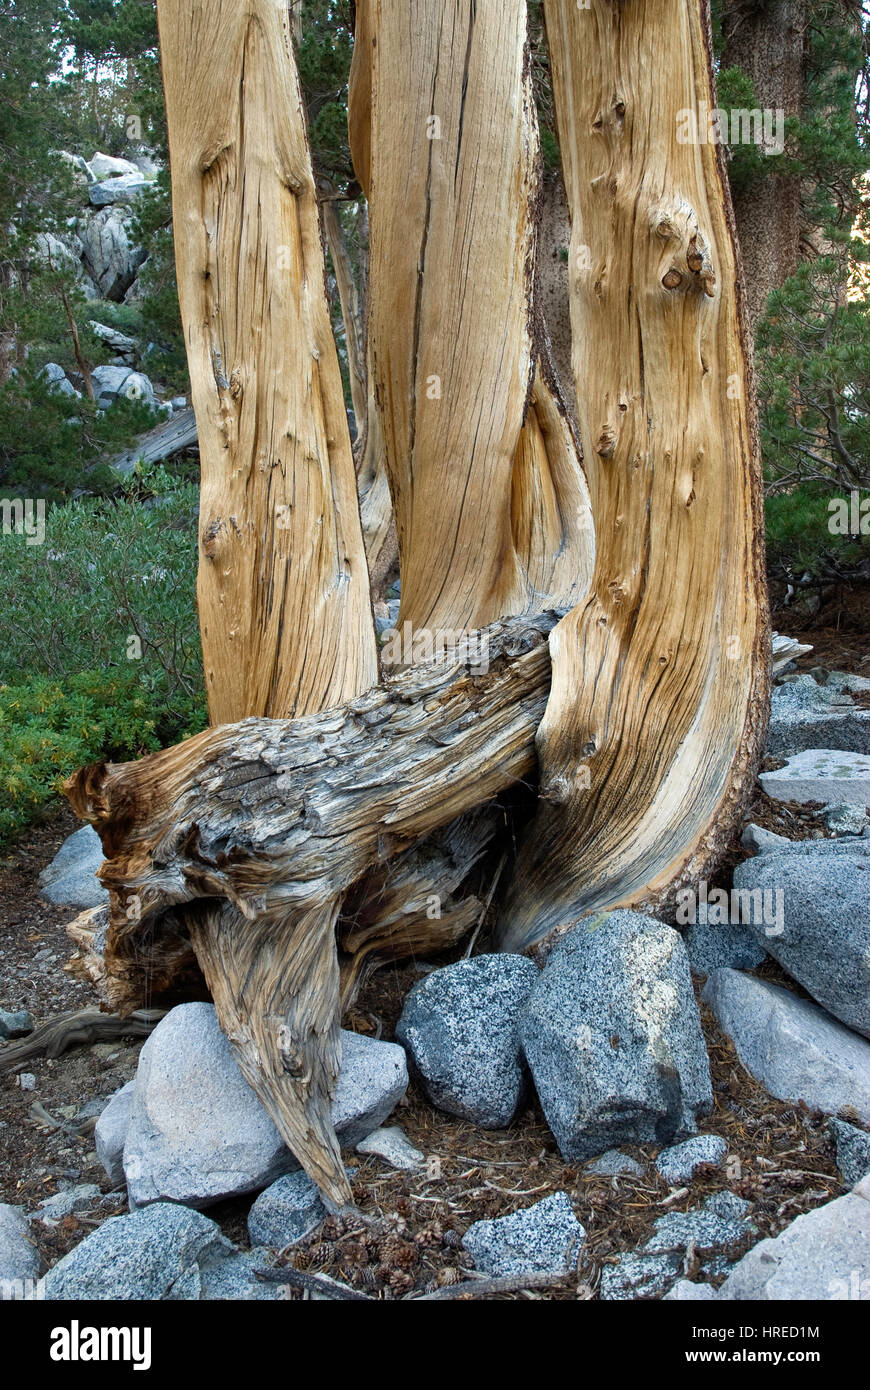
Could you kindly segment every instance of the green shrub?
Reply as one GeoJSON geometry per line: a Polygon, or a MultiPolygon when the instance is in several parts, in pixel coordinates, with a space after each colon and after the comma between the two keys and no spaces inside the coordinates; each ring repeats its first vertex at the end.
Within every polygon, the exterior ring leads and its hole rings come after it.
{"type": "Polygon", "coordinates": [[[64,781],[79,767],[104,758],[119,760],[135,758],[158,747],[155,712],[150,698],[130,671],[111,675],[104,671],[88,671],[58,683],[39,675],[21,683],[0,686],[0,843],[9,839],[39,817],[61,792],[64,781]]]}

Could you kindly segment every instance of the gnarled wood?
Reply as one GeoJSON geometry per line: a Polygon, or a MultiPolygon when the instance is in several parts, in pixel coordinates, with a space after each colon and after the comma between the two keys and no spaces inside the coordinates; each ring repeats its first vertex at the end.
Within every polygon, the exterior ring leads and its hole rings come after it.
{"type": "MultiPolygon", "coordinates": [[[[326,297],[320,222],[287,10],[266,0],[206,0],[192,8],[182,0],[159,0],[158,13],[171,157],[173,212],[179,292],[201,453],[199,609],[210,717],[216,724],[252,715],[292,716],[320,710],[357,695],[377,679],[377,658],[350,437],[326,297]]],[[[316,1177],[328,1199],[339,1206],[353,1200],[329,1121],[329,1098],[339,1067],[338,971],[334,933],[340,898],[322,897],[301,913],[275,911],[253,930],[238,904],[178,917],[178,927],[191,941],[242,1070],[274,1114],[283,1136],[316,1177]],[[280,1015],[293,1028],[293,1047],[284,1047],[273,1024],[280,1015]]]]}
{"type": "MultiPolygon", "coordinates": [[[[538,615],[489,630],[490,669],[475,676],[453,660],[410,668],[341,707],[292,722],[253,718],[207,730],[182,744],[130,764],[93,766],[71,778],[67,793],[77,813],[97,826],[107,859],[99,874],[110,893],[110,920],[104,955],[108,1001],[121,1011],[139,1003],[164,934],[174,950],[179,922],[187,928],[242,1070],[298,1158],[335,1206],[350,1200],[327,1103],[338,1064],[336,1038],[339,985],[335,941],[336,907],[346,890],[366,873],[535,771],[534,735],[549,689],[549,656],[543,634],[551,629],[556,615],[538,615]]],[[[397,950],[409,926],[419,941],[424,913],[402,923],[393,903],[391,941],[397,950]]],[[[383,933],[364,936],[360,948],[383,947],[383,933]]],[[[466,873],[461,854],[454,869],[466,873]]],[[[449,835],[441,854],[451,854],[449,835]]]]}
{"type": "Polygon", "coordinates": [[[499,931],[504,948],[525,949],[589,911],[616,904],[662,908],[682,881],[702,875],[724,846],[754,774],[766,719],[768,647],[760,476],[746,337],[740,309],[733,227],[720,148],[678,143],[678,112],[712,96],[700,0],[592,1],[589,8],[545,0],[558,127],[571,215],[571,306],[579,415],[596,525],[596,564],[589,597],[565,618],[550,637],[554,684],[539,734],[542,802],[521,851],[499,931]]]}

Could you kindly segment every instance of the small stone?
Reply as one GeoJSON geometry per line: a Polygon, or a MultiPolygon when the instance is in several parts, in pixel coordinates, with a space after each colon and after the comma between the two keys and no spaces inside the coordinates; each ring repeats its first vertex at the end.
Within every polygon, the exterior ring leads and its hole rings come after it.
{"type": "Polygon", "coordinates": [[[467,1231],[461,1242],[473,1257],[476,1269],[491,1276],[500,1276],[535,1272],[559,1274],[575,1270],[585,1237],[585,1229],[576,1218],[568,1196],[563,1192],[557,1192],[529,1207],[501,1218],[476,1222],[467,1231]]]}
{"type": "Polygon", "coordinates": [[[661,1152],[655,1161],[655,1165],[661,1177],[672,1186],[692,1180],[697,1169],[703,1165],[720,1165],[727,1151],[727,1141],[720,1136],[712,1134],[700,1134],[661,1152]]]}
{"type": "Polygon", "coordinates": [[[253,1244],[282,1249],[297,1243],[327,1216],[317,1186],[304,1172],[300,1171],[282,1177],[261,1193],[251,1208],[248,1217],[248,1230],[253,1244]]]}
{"type": "Polygon", "coordinates": [[[746,1239],[753,1229],[746,1216],[750,1205],[735,1194],[725,1191],[711,1195],[700,1207],[685,1213],[669,1212],[656,1220],[653,1234],[639,1251],[623,1255],[616,1265],[605,1266],[601,1275],[600,1296],[603,1300],[625,1300],[660,1297],[675,1281],[683,1270],[686,1253],[691,1249],[700,1259],[700,1272],[711,1277],[722,1273],[728,1266],[729,1252],[746,1239]]]}
{"type": "Polygon", "coordinates": [[[831,1118],[827,1125],[836,1145],[836,1164],[845,1185],[852,1187],[861,1182],[870,1172],[870,1133],[837,1118],[831,1118]]]}
{"type": "Polygon", "coordinates": [[[36,1081],[36,1076],[32,1073],[23,1072],[18,1074],[17,1081],[20,1088],[25,1091],[31,1091],[35,1089],[36,1081]]]}
{"type": "Polygon", "coordinates": [[[380,1156],[393,1168],[399,1170],[413,1170],[425,1164],[425,1155],[411,1144],[400,1127],[390,1126],[377,1129],[355,1147],[359,1154],[380,1156]]]}
{"type": "Polygon", "coordinates": [[[34,1022],[30,1013],[26,1011],[10,1012],[0,1008],[0,1040],[10,1040],[26,1036],[34,1030],[34,1022]]]}
{"type": "Polygon", "coordinates": [[[38,1209],[33,1215],[32,1219],[49,1224],[55,1224],[72,1214],[90,1209],[102,1200],[101,1189],[95,1184],[86,1184],[60,1191],[41,1202],[38,1209]]]}
{"type": "Polygon", "coordinates": [[[862,831],[870,822],[865,806],[848,803],[830,803],[823,808],[822,815],[828,829],[839,835],[860,835],[862,831]]]}
{"type": "Polygon", "coordinates": [[[790,842],[786,837],[775,833],[753,823],[749,823],[745,827],[741,836],[741,844],[746,848],[752,849],[757,853],[762,853],[771,849],[787,847],[790,842]]]}
{"type": "Polygon", "coordinates": [[[626,1174],[636,1177],[644,1177],[645,1169],[637,1160],[617,1149],[610,1149],[586,1165],[585,1172],[597,1175],[612,1176],[626,1174]]]}
{"type": "Polygon", "coordinates": [[[523,956],[504,953],[477,956],[431,972],[408,992],[396,1030],[396,1039],[406,1048],[427,1097],[435,1107],[490,1129],[507,1127],[516,1114],[526,1094],[526,1076],[521,1054],[518,1019],[539,973],[536,966],[523,956]]]}

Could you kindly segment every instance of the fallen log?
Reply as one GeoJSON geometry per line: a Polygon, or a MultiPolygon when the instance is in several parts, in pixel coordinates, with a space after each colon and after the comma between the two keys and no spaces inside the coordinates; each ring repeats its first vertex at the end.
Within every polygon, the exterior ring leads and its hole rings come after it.
{"type": "Polygon", "coordinates": [[[140,437],[136,444],[110,460],[109,465],[115,472],[128,476],[134,471],[138,462],[150,465],[170,458],[197,443],[197,428],[193,408],[188,408],[177,413],[140,437]]]}
{"type": "Polygon", "coordinates": [[[108,998],[118,1011],[134,1006],[166,940],[174,949],[185,932],[191,941],[241,1070],[268,1110],[281,1134],[334,1207],[352,1200],[328,1109],[338,1062],[339,975],[335,931],[341,898],[363,875],[535,771],[534,735],[546,703],[551,676],[546,637],[558,617],[552,613],[496,624],[487,630],[490,669],[478,675],[453,659],[409,668],[338,708],[292,721],[253,718],[209,729],[176,747],[124,765],[98,764],[76,773],[66,788],[74,809],[98,828],[107,860],[99,874],[110,893],[110,919],[104,957],[108,998]]]}
{"type": "Polygon", "coordinates": [[[123,1017],[90,1009],[66,1012],[39,1026],[25,1038],[0,1047],[0,1073],[8,1072],[36,1057],[57,1058],[74,1046],[91,1045],[98,1042],[112,1042],[128,1037],[147,1037],[164,1015],[164,1009],[149,1009],[137,1010],[123,1017]]]}

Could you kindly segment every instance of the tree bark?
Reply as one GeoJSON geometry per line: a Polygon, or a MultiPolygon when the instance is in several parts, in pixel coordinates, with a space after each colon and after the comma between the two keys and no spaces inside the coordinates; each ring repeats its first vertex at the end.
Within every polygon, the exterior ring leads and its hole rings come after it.
{"type": "MultiPolygon", "coordinates": [[[[240,7],[227,0],[207,0],[193,8],[179,0],[159,0],[158,17],[170,147],[177,274],[201,456],[199,610],[210,717],[218,725],[250,715],[297,716],[337,705],[371,686],[377,680],[377,657],[348,423],[327,302],[319,215],[287,8],[257,0],[240,7]]],[[[237,902],[176,919],[171,931],[189,936],[242,1072],[273,1115],[280,1132],[336,1207],[353,1202],[328,1110],[340,1063],[339,978],[334,933],[341,897],[322,895],[302,912],[276,911],[251,927],[237,902]]]]}
{"type": "Polygon", "coordinates": [[[535,206],[539,185],[538,135],[528,67],[525,4],[518,0],[481,0],[463,7],[446,0],[395,0],[363,0],[359,4],[349,107],[355,172],[369,196],[371,239],[369,343],[371,380],[397,526],[402,587],[400,621],[433,631],[475,629],[503,616],[577,601],[588,585],[593,547],[587,491],[578,452],[553,375],[543,320],[534,307],[535,206]]]}
{"type": "Polygon", "coordinates": [[[287,11],[265,0],[241,6],[218,0],[191,7],[180,0],[160,0],[158,14],[170,146],[176,261],[201,459],[199,606],[210,716],[215,724],[253,714],[289,716],[338,703],[377,681],[377,662],[348,425],[325,294],[319,218],[287,11]]]}
{"type": "Polygon", "coordinates": [[[597,534],[596,567],[589,596],[552,633],[553,687],[538,737],[541,778],[539,809],[521,850],[499,929],[503,947],[526,949],[591,911],[622,904],[660,911],[683,881],[703,875],[726,845],[744,797],[753,783],[764,734],[768,689],[768,642],[760,474],[747,332],[741,310],[732,222],[721,147],[678,143],[678,112],[711,95],[709,38],[698,1],[592,0],[589,10],[546,0],[547,19],[559,136],[572,219],[571,292],[575,379],[597,534]]]}
{"type": "MultiPolygon", "coordinates": [[[[727,0],[723,15],[724,43],[721,62],[723,68],[738,67],[751,78],[757,108],[784,111],[786,119],[800,118],[805,78],[806,0],[727,0]]],[[[801,223],[801,192],[799,176],[762,171],[734,193],[733,204],[744,275],[750,328],[753,332],[770,293],[780,287],[796,268],[800,257],[801,223]]]]}
{"type": "Polygon", "coordinates": [[[335,275],[344,326],[352,404],[358,431],[364,428],[367,408],[367,389],[365,359],[365,337],[360,293],[354,275],[335,197],[326,195],[321,202],[324,230],[335,275]]]}

